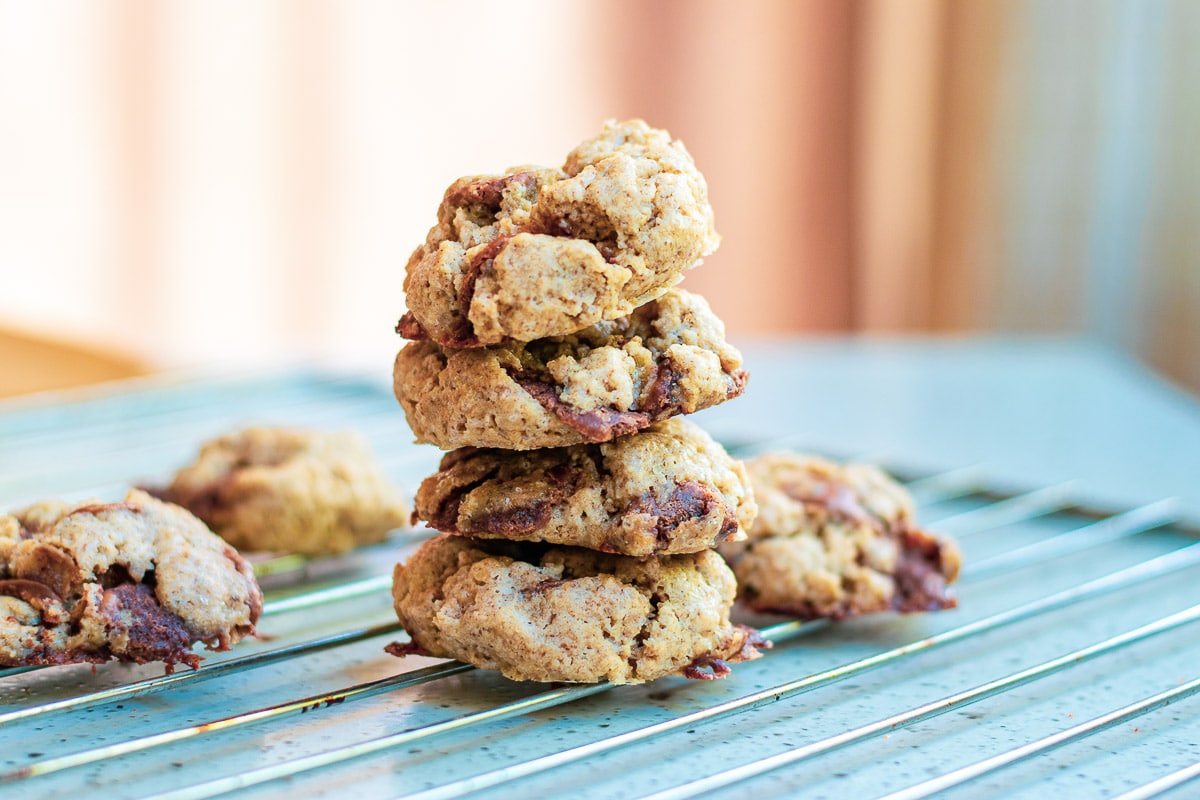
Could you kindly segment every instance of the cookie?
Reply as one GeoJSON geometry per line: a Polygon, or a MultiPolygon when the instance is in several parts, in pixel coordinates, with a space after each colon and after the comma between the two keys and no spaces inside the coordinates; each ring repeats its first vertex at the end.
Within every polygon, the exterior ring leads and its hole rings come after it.
{"type": "Polygon", "coordinates": [[[514,451],[466,448],[446,454],[437,473],[423,482],[415,498],[413,520],[423,520],[437,530],[483,538],[502,538],[577,546],[638,557],[694,552],[744,537],[743,529],[752,523],[756,509],[744,468],[692,422],[676,418],[611,442],[532,451],[514,451]]]}
{"type": "Polygon", "coordinates": [[[187,511],[133,489],[122,503],[72,505],[51,501],[0,518],[0,666],[24,666],[109,661],[184,663],[196,668],[201,658],[191,650],[198,641],[215,650],[224,650],[253,631],[262,609],[262,595],[249,563],[187,511]]]}
{"type": "Polygon", "coordinates": [[[957,603],[946,587],[957,577],[961,558],[957,545],[915,527],[913,502],[906,490],[877,468],[867,465],[840,465],[812,456],[774,453],[746,463],[760,511],[744,542],[722,545],[720,549],[738,578],[740,599],[754,610],[810,618],[840,618],[886,610],[913,612],[952,608],[957,603]]]}
{"type": "Polygon", "coordinates": [[[512,340],[525,342],[572,333],[598,322],[622,317],[664,292],[719,245],[704,179],[683,145],[664,132],[637,121],[607,124],[598,136],[583,143],[569,154],[562,169],[516,168],[503,175],[470,176],[454,182],[444,194],[435,225],[408,261],[404,286],[408,310],[396,330],[409,339],[428,339],[451,348],[485,346],[512,340]]]}
{"type": "Polygon", "coordinates": [[[411,637],[412,644],[388,648],[393,654],[420,653],[465,661],[481,668],[498,670],[512,680],[639,683],[676,672],[695,678],[721,677],[729,672],[728,662],[756,658],[761,641],[752,630],[729,623],[729,611],[735,595],[734,577],[715,551],[640,559],[577,548],[471,538],[442,534],[426,542],[405,564],[396,566],[393,593],[398,618],[411,637]]]}
{"type": "Polygon", "coordinates": [[[178,472],[168,487],[155,493],[192,511],[228,542],[242,550],[296,553],[314,555],[344,552],[356,546],[384,540],[390,530],[405,525],[408,511],[375,460],[364,440],[356,433],[303,431],[273,428],[251,428],[204,443],[196,462],[178,472]]]}
{"type": "Polygon", "coordinates": [[[723,325],[700,296],[675,288],[624,318],[603,322],[568,336],[475,349],[446,349],[430,341],[411,343],[400,351],[394,367],[394,391],[418,440],[449,450],[467,446],[522,450],[602,442],[649,427],[654,422],[715,405],[742,393],[747,378],[739,352],[725,342],[723,325]]]}

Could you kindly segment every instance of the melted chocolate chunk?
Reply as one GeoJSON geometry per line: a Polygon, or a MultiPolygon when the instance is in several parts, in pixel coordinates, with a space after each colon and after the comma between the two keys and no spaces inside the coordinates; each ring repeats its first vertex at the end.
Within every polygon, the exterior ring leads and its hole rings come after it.
{"type": "MultiPolygon", "coordinates": [[[[583,479],[583,471],[568,464],[560,464],[547,471],[545,480],[539,498],[526,505],[516,505],[489,510],[485,513],[470,517],[461,527],[461,533],[489,533],[507,536],[518,536],[531,533],[545,526],[549,521],[554,507],[576,492],[583,479]]],[[[459,500],[467,492],[493,477],[499,466],[488,475],[457,493],[459,500]]],[[[455,506],[455,519],[459,515],[460,504],[455,506]]]]}
{"type": "Polygon", "coordinates": [[[229,470],[208,483],[199,486],[193,491],[174,491],[167,489],[150,492],[160,499],[184,507],[211,528],[219,527],[219,517],[229,503],[228,497],[231,488],[237,479],[239,471],[249,464],[248,460],[239,459],[229,470]]]}
{"type": "Polygon", "coordinates": [[[780,487],[787,496],[803,504],[818,507],[826,511],[830,516],[858,524],[869,525],[881,531],[885,530],[884,522],[867,510],[861,503],[857,494],[850,486],[837,481],[826,479],[812,485],[788,483],[780,487]]]}
{"type": "Polygon", "coordinates": [[[682,400],[678,397],[679,381],[679,374],[675,371],[672,359],[664,358],[655,365],[655,373],[641,405],[641,410],[657,420],[664,418],[679,409],[682,400]]]}
{"type": "Polygon", "coordinates": [[[956,607],[957,600],[948,594],[946,580],[941,567],[941,544],[936,538],[918,530],[904,530],[900,536],[901,551],[893,574],[896,588],[891,608],[902,613],[948,609],[956,607]]]}
{"type": "Polygon", "coordinates": [[[15,597],[27,603],[41,614],[45,623],[54,624],[61,622],[62,598],[48,586],[37,581],[21,579],[0,580],[0,595],[15,597]]]}
{"type": "Polygon", "coordinates": [[[735,638],[724,643],[722,648],[727,654],[723,658],[711,653],[699,656],[683,669],[683,673],[688,679],[703,680],[712,680],[726,677],[731,671],[729,662],[740,662],[758,659],[763,654],[759,651],[767,649],[773,646],[757,629],[739,624],[735,626],[735,638]]]}
{"type": "Polygon", "coordinates": [[[537,232],[552,236],[571,238],[575,238],[575,229],[568,219],[564,218],[548,218],[542,220],[541,224],[537,227],[537,232]]]}
{"type": "Polygon", "coordinates": [[[520,592],[523,595],[543,594],[551,589],[564,584],[567,581],[560,579],[547,578],[531,586],[521,589],[520,592]]]}
{"type": "Polygon", "coordinates": [[[403,657],[411,655],[420,656],[428,656],[433,655],[414,640],[409,642],[393,642],[385,646],[384,651],[396,657],[403,657]]]}
{"type": "Polygon", "coordinates": [[[580,411],[561,401],[554,386],[544,381],[511,372],[514,380],[545,408],[552,413],[562,422],[576,431],[589,443],[599,443],[643,429],[653,422],[649,415],[638,411],[621,411],[611,408],[602,408],[589,411],[580,411]]]}
{"type": "Polygon", "coordinates": [[[462,287],[458,295],[459,309],[465,328],[460,338],[474,335],[473,329],[467,320],[471,303],[474,297],[476,284],[479,276],[484,270],[490,270],[495,259],[507,245],[511,237],[498,237],[480,248],[473,256],[464,274],[462,287]]]}
{"type": "MultiPolygon", "coordinates": [[[[469,318],[470,307],[475,294],[476,284],[480,274],[486,270],[490,270],[495,259],[508,243],[511,237],[499,237],[481,247],[472,257],[464,272],[462,285],[457,297],[459,315],[453,328],[449,333],[436,339],[439,345],[454,349],[479,347],[483,345],[476,334],[469,318]]],[[[395,329],[397,333],[409,340],[419,341],[432,338],[410,311],[402,316],[395,329]]]]}
{"type": "Polygon", "coordinates": [[[530,171],[523,171],[508,175],[477,180],[448,190],[444,196],[443,202],[450,206],[482,205],[492,209],[500,209],[504,192],[510,184],[517,183],[529,190],[536,182],[536,175],[530,171]]]}
{"type": "MultiPolygon", "coordinates": [[[[470,490],[469,486],[449,492],[440,498],[433,512],[428,515],[427,524],[435,530],[450,533],[458,533],[458,516],[463,496],[470,490]]],[[[410,523],[414,525],[421,520],[420,511],[414,508],[410,518],[410,523]]]]}
{"type": "Polygon", "coordinates": [[[198,667],[201,658],[190,650],[194,640],[181,619],[162,607],[151,589],[143,584],[127,584],[104,591],[99,612],[112,630],[120,631],[128,637],[128,643],[120,658],[141,663],[162,660],[169,670],[175,663],[185,663],[194,668],[198,667]]]}
{"type": "Polygon", "coordinates": [[[114,510],[126,510],[135,513],[142,513],[143,509],[140,507],[130,503],[122,502],[120,503],[92,504],[78,507],[70,511],[66,516],[71,516],[79,514],[90,514],[95,515],[104,512],[114,510]]]}
{"type": "Polygon", "coordinates": [[[78,565],[71,555],[54,546],[38,543],[28,555],[23,570],[23,578],[42,584],[58,597],[66,600],[73,597],[80,583],[78,565]]]}
{"type": "Polygon", "coordinates": [[[411,311],[407,311],[400,319],[395,328],[395,332],[406,339],[414,341],[423,341],[429,338],[428,334],[417,320],[411,311]]]}
{"type": "Polygon", "coordinates": [[[551,503],[546,499],[540,499],[527,506],[518,506],[492,511],[480,517],[470,519],[468,532],[485,532],[510,536],[530,533],[544,527],[549,520],[551,513],[551,503]]]}
{"type": "MultiPolygon", "coordinates": [[[[112,564],[109,569],[97,575],[97,579],[102,588],[109,589],[125,584],[134,582],[128,570],[124,565],[118,564],[112,564]]],[[[148,585],[154,585],[153,572],[148,572],[148,585]]]]}
{"type": "Polygon", "coordinates": [[[708,654],[697,657],[683,669],[683,675],[689,679],[698,680],[714,680],[726,677],[732,672],[731,668],[727,661],[708,654]]]}
{"type": "Polygon", "coordinates": [[[715,513],[722,513],[721,527],[717,540],[724,541],[737,532],[738,524],[735,516],[725,503],[723,497],[709,486],[693,481],[678,482],[665,499],[660,499],[654,493],[641,498],[630,506],[629,513],[655,517],[656,549],[663,550],[669,546],[671,535],[684,522],[695,519],[701,519],[715,513]]]}
{"type": "MultiPolygon", "coordinates": [[[[495,476],[498,466],[480,476],[475,480],[460,486],[453,486],[437,499],[435,508],[430,512],[415,505],[412,515],[412,524],[416,524],[424,514],[428,517],[426,521],[429,526],[437,530],[449,533],[460,534],[458,518],[463,497],[495,476]]],[[[434,482],[456,465],[473,457],[479,450],[472,448],[464,448],[467,452],[452,451],[442,458],[439,474],[425,480],[434,482]]]]}

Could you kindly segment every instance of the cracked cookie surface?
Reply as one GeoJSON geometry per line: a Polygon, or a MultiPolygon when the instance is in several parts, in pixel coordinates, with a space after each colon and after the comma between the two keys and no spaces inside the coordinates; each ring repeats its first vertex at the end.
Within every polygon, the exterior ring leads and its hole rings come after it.
{"type": "Polygon", "coordinates": [[[572,333],[600,321],[624,316],[667,290],[718,246],[705,181],[682,143],[639,120],[607,123],[601,133],[572,150],[561,169],[521,167],[502,175],[471,176],[458,180],[445,191],[435,226],[409,259],[404,285],[409,310],[396,328],[407,338],[432,340],[447,347],[475,347],[513,340],[523,342],[572,333]]]}
{"type": "Polygon", "coordinates": [[[467,446],[523,450],[602,442],[649,427],[654,422],[715,405],[742,393],[747,377],[739,352],[725,341],[723,325],[701,296],[675,289],[620,319],[602,322],[568,336],[474,349],[449,349],[428,341],[411,343],[399,351],[394,368],[394,391],[418,440],[449,450],[467,446]]]}
{"type": "Polygon", "coordinates": [[[45,502],[0,518],[0,666],[46,665],[117,660],[144,663],[152,661],[197,666],[201,658],[191,650],[198,641],[221,651],[253,632],[262,608],[262,595],[249,563],[187,511],[133,489],[121,504],[45,502]]]}
{"type": "Polygon", "coordinates": [[[438,530],[484,538],[502,538],[577,546],[638,557],[700,551],[722,542],[744,538],[743,530],[753,522],[756,508],[744,468],[696,425],[678,417],[607,443],[528,451],[465,448],[446,454],[437,473],[424,481],[416,494],[414,516],[438,530]]]}
{"type": "Polygon", "coordinates": [[[647,559],[606,554],[584,549],[471,538],[441,534],[425,543],[405,564],[396,567],[392,594],[398,616],[413,644],[389,649],[394,653],[416,652],[461,660],[517,680],[544,681],[639,683],[677,672],[696,678],[721,677],[729,671],[728,662],[755,658],[762,643],[753,630],[729,623],[729,612],[735,593],[734,575],[714,551],[647,559]]]}
{"type": "Polygon", "coordinates": [[[305,431],[276,428],[251,428],[204,443],[195,463],[178,471],[170,485],[159,492],[164,498],[188,508],[234,546],[247,551],[269,551],[314,555],[344,552],[356,546],[384,540],[390,530],[406,524],[407,510],[362,438],[357,433],[305,431]]]}
{"type": "Polygon", "coordinates": [[[730,563],[738,579],[740,599],[753,610],[809,618],[839,618],[886,610],[913,612],[952,608],[957,603],[947,587],[958,575],[961,557],[956,544],[915,527],[915,511],[910,494],[881,470],[866,464],[837,464],[818,457],[792,454],[769,454],[745,462],[760,511],[744,542],[724,544],[718,549],[730,563]]]}

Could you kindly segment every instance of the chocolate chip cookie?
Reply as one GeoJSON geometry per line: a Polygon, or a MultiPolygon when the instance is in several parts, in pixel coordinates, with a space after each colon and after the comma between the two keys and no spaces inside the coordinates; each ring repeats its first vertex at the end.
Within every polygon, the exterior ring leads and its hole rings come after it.
{"type": "Polygon", "coordinates": [[[682,143],[638,120],[608,123],[597,137],[584,142],[569,154],[562,169],[520,167],[501,175],[470,176],[457,181],[446,190],[433,228],[408,261],[404,286],[409,310],[396,329],[408,339],[430,339],[448,348],[472,347],[570,334],[600,321],[622,317],[661,294],[718,245],[705,182],[682,143]]]}
{"type": "Polygon", "coordinates": [[[197,666],[201,658],[191,650],[198,641],[215,650],[224,650],[253,631],[262,609],[262,596],[249,563],[187,511],[133,489],[122,503],[72,505],[49,501],[0,518],[0,666],[26,666],[117,660],[141,663],[159,661],[197,666]]]}
{"type": "Polygon", "coordinates": [[[738,579],[740,599],[755,610],[809,618],[826,617],[839,618],[886,610],[910,612],[951,608],[957,603],[946,587],[958,576],[961,555],[954,542],[915,528],[913,501],[905,489],[872,465],[840,465],[817,457],[774,453],[746,463],[760,511],[744,542],[722,545],[719,549],[732,566],[738,579]]]}
{"type": "Polygon", "coordinates": [[[729,610],[735,595],[734,577],[715,551],[642,559],[537,543],[485,540],[442,534],[426,542],[406,564],[396,566],[393,593],[397,614],[413,643],[388,649],[396,654],[417,652],[465,661],[482,668],[495,669],[513,680],[639,683],[675,672],[696,678],[720,677],[729,672],[728,662],[757,658],[761,642],[753,631],[729,623],[729,610]]]}
{"type": "Polygon", "coordinates": [[[311,555],[343,552],[362,544],[382,541],[390,530],[405,525],[407,509],[375,460],[364,440],[357,433],[304,431],[275,428],[251,428],[204,443],[196,462],[178,472],[169,486],[155,493],[192,511],[231,544],[243,550],[297,553],[311,555]]]}
{"type": "Polygon", "coordinates": [[[623,318],[602,322],[568,336],[473,349],[449,349],[428,341],[408,344],[396,357],[393,387],[417,439],[448,450],[468,446],[523,450],[603,442],[650,426],[654,422],[715,405],[742,393],[747,378],[739,352],[725,341],[723,325],[700,296],[674,289],[623,318]]]}
{"type": "Polygon", "coordinates": [[[752,523],[756,509],[743,466],[694,424],[678,417],[608,443],[529,451],[463,448],[446,454],[437,473],[424,481],[416,495],[414,517],[439,530],[482,538],[501,538],[571,545],[638,557],[694,552],[744,537],[743,529],[752,523]]]}

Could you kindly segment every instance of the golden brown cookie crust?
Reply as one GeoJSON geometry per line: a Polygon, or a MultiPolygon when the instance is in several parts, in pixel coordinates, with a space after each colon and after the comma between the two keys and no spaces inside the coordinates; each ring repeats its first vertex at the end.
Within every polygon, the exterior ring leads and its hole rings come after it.
{"type": "Polygon", "coordinates": [[[429,338],[446,347],[473,347],[569,334],[604,320],[620,318],[664,292],[719,245],[704,180],[682,143],[638,120],[607,123],[599,135],[582,143],[568,155],[562,170],[520,166],[502,175],[468,176],[447,188],[438,212],[438,221],[408,261],[404,286],[409,310],[396,329],[410,339],[429,338]]]}
{"type": "Polygon", "coordinates": [[[725,341],[724,327],[701,296],[674,289],[625,318],[599,323],[569,336],[483,348],[454,350],[428,342],[413,342],[400,351],[394,366],[394,389],[419,442],[429,442],[448,450],[467,446],[523,450],[602,442],[649,427],[656,421],[710,407],[742,393],[747,377],[739,352],[725,341]]]}
{"type": "Polygon", "coordinates": [[[187,511],[133,489],[122,503],[42,503],[0,519],[0,666],[23,666],[109,661],[184,663],[196,667],[200,659],[191,649],[196,642],[204,642],[210,649],[223,650],[253,632],[262,608],[262,595],[249,563],[187,511]]]}
{"type": "Polygon", "coordinates": [[[360,435],[350,432],[325,432],[256,427],[227,435],[204,444],[195,463],[179,471],[161,495],[190,509],[230,543],[242,550],[296,553],[314,555],[345,552],[353,547],[384,540],[389,530],[405,525],[408,511],[360,435]]]}
{"type": "Polygon", "coordinates": [[[962,558],[954,542],[915,528],[913,501],[906,490],[874,466],[854,464],[840,465],[811,455],[769,454],[746,462],[760,512],[745,541],[719,547],[738,577],[740,599],[755,610],[808,618],[839,618],[886,610],[910,612],[951,608],[957,603],[947,587],[957,576],[962,558]]]}
{"type": "Polygon", "coordinates": [[[638,683],[677,672],[700,678],[720,677],[728,672],[728,662],[758,657],[753,632],[728,621],[736,586],[731,572],[713,550],[644,560],[589,550],[471,538],[442,534],[426,542],[406,564],[396,566],[393,593],[397,615],[414,643],[404,650],[461,660],[482,668],[498,670],[513,680],[638,683]]]}
{"type": "Polygon", "coordinates": [[[608,443],[528,451],[465,448],[445,455],[439,472],[425,480],[416,494],[414,516],[438,530],[484,538],[503,538],[577,546],[637,557],[695,552],[744,537],[743,529],[752,524],[756,508],[743,466],[695,424],[678,417],[608,443]]]}

